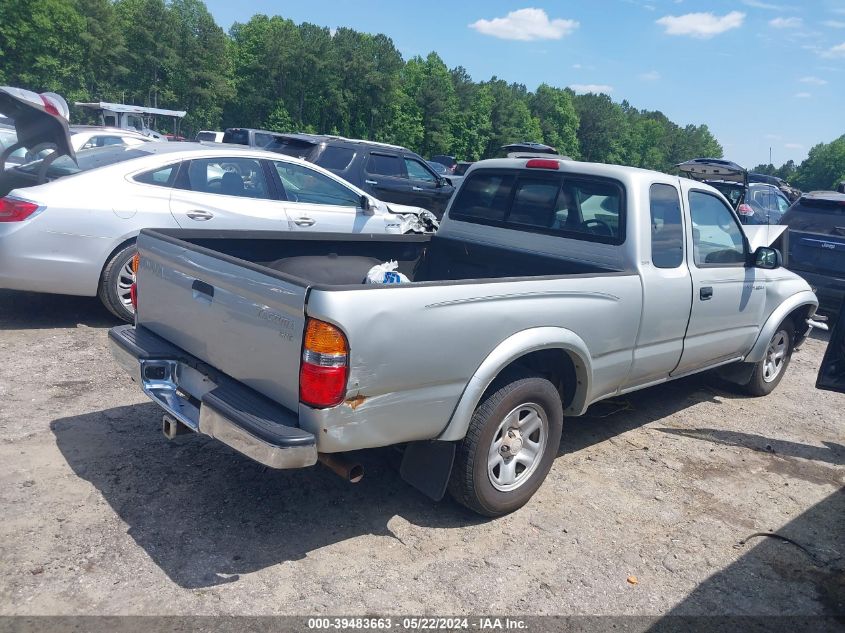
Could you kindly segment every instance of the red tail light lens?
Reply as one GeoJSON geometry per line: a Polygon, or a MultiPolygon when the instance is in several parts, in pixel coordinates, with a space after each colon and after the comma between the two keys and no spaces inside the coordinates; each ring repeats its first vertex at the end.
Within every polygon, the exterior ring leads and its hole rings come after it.
{"type": "Polygon", "coordinates": [[[754,216],[754,211],[749,204],[740,204],[737,210],[740,215],[747,216],[754,216]]]}
{"type": "Polygon", "coordinates": [[[559,170],[560,166],[560,162],[556,160],[544,159],[529,159],[526,164],[526,168],[547,169],[555,170],[559,170]]]}
{"type": "Polygon", "coordinates": [[[132,283],[130,287],[130,296],[131,304],[134,310],[137,310],[138,297],[137,294],[137,283],[132,283]]]}
{"type": "Polygon", "coordinates": [[[0,222],[16,222],[25,220],[35,212],[39,207],[37,204],[30,202],[8,197],[0,198],[0,222]]]}
{"type": "Polygon", "coordinates": [[[300,373],[300,401],[304,404],[318,408],[325,408],[335,406],[343,400],[345,394],[348,375],[348,346],[345,335],[340,329],[330,324],[314,319],[309,319],[306,328],[300,373]]]}

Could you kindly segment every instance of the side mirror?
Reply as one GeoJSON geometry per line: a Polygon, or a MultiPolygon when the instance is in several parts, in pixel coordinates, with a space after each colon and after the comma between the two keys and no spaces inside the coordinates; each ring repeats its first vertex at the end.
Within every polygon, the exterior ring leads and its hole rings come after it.
{"type": "Polygon", "coordinates": [[[754,266],[757,268],[772,270],[781,267],[783,263],[782,255],[780,251],[776,249],[768,247],[760,247],[755,251],[754,258],[754,266]]]}
{"type": "Polygon", "coordinates": [[[359,198],[359,205],[362,210],[365,214],[372,215],[374,211],[369,197],[363,194],[359,198]]]}

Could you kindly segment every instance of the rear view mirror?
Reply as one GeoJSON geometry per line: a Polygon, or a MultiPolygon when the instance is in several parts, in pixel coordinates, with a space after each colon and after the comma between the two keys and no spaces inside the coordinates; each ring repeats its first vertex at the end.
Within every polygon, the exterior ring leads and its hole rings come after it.
{"type": "Polygon", "coordinates": [[[361,194],[360,199],[359,206],[365,214],[370,214],[374,213],[371,202],[368,196],[361,194]]]}
{"type": "Polygon", "coordinates": [[[763,269],[775,269],[781,267],[783,262],[781,253],[776,249],[768,247],[759,247],[755,252],[755,267],[763,269]]]}

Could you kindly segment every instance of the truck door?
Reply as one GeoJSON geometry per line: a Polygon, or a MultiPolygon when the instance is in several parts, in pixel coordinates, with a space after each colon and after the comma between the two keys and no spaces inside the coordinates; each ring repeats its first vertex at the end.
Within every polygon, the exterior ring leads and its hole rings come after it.
{"type": "Polygon", "coordinates": [[[667,378],[680,361],[691,307],[692,283],[685,256],[684,219],[679,188],[669,183],[653,183],[648,191],[648,198],[645,202],[650,212],[650,259],[646,245],[640,267],[643,289],[643,309],[640,328],[634,354],[634,360],[628,380],[623,389],[632,388],[667,378]]]}
{"type": "Polygon", "coordinates": [[[743,357],[750,349],[760,330],[766,294],[765,280],[760,271],[748,263],[748,242],[734,213],[719,196],[709,191],[683,183],[682,188],[687,209],[690,229],[687,233],[687,259],[692,281],[692,308],[681,361],[673,374],[679,374],[702,367],[743,357]]]}

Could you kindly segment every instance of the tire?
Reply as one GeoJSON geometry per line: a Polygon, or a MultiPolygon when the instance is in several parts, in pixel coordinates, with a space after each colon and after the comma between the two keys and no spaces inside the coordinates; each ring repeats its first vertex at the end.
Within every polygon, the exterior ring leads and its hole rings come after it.
{"type": "Polygon", "coordinates": [[[747,394],[754,396],[764,396],[770,394],[777,386],[782,379],[790,362],[794,341],[794,329],[791,322],[787,319],[779,325],[769,342],[764,359],[756,363],[750,381],[742,387],[747,394]]]}
{"type": "Polygon", "coordinates": [[[475,512],[490,517],[500,516],[511,512],[526,504],[543,482],[551,467],[558,450],[562,430],[563,410],[560,393],[548,379],[521,372],[493,385],[473,413],[465,438],[458,443],[448,491],[455,500],[475,512]],[[530,426],[531,433],[525,435],[516,428],[530,426]]]}
{"type": "Polygon", "coordinates": [[[131,271],[131,261],[137,249],[134,242],[118,250],[107,262],[101,275],[98,293],[99,299],[110,312],[123,321],[130,323],[134,323],[134,310],[129,299],[129,287],[134,281],[134,275],[131,271]]]}

